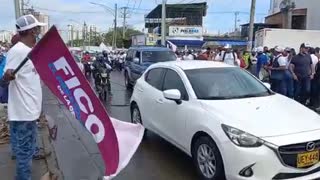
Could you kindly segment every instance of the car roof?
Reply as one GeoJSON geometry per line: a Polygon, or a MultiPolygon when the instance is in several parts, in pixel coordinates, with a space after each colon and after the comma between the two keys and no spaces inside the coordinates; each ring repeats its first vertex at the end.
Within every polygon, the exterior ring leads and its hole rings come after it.
{"type": "Polygon", "coordinates": [[[152,67],[177,67],[183,70],[201,69],[210,68],[220,68],[235,67],[221,62],[210,61],[192,60],[188,60],[186,61],[176,61],[162,62],[154,64],[152,67]]]}
{"type": "Polygon", "coordinates": [[[136,50],[151,51],[170,51],[172,50],[166,47],[149,46],[132,46],[134,47],[130,47],[129,50],[136,50]]]}

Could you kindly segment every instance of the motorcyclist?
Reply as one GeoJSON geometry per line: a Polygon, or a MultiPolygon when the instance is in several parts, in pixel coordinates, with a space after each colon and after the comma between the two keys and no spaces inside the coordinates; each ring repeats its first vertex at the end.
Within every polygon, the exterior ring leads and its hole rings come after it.
{"type": "Polygon", "coordinates": [[[84,65],[85,73],[85,75],[91,74],[91,70],[90,63],[91,59],[90,55],[88,51],[87,50],[83,56],[82,61],[84,65]]]}
{"type": "Polygon", "coordinates": [[[104,72],[106,72],[108,74],[107,78],[108,90],[110,90],[110,75],[111,67],[106,61],[105,63],[105,59],[103,55],[104,54],[98,54],[96,58],[96,61],[94,61],[93,66],[93,75],[96,87],[99,86],[101,81],[101,77],[98,75],[104,72]]]}

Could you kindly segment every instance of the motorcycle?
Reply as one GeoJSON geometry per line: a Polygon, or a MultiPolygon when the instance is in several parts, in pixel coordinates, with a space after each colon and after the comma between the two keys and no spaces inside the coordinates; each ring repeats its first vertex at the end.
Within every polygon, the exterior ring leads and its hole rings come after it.
{"type": "Polygon", "coordinates": [[[107,98],[108,92],[111,90],[110,77],[111,66],[107,64],[104,65],[106,65],[105,67],[101,67],[98,69],[96,69],[96,72],[94,76],[96,91],[101,99],[106,100],[107,98]]]}
{"type": "Polygon", "coordinates": [[[84,64],[85,76],[90,76],[92,72],[92,62],[90,61],[83,63],[84,64]]]}

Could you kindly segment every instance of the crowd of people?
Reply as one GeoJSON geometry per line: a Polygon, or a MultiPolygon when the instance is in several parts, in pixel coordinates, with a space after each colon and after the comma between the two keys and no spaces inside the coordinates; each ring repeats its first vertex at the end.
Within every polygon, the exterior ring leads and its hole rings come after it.
{"type": "Polygon", "coordinates": [[[235,65],[247,70],[263,82],[267,82],[271,84],[271,89],[275,92],[296,100],[302,104],[312,108],[320,112],[320,62],[319,64],[320,56],[320,47],[312,47],[306,43],[301,44],[298,54],[294,48],[277,46],[270,49],[267,47],[260,47],[254,48],[251,52],[233,49],[229,44],[215,49],[208,48],[200,52],[189,50],[182,52],[177,52],[178,60],[203,60],[223,62],[230,65],[235,65]]]}

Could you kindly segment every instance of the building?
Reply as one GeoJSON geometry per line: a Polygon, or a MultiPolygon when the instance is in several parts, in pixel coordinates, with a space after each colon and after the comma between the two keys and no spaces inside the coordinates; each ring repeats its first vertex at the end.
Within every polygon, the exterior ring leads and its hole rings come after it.
{"type": "Polygon", "coordinates": [[[265,19],[266,24],[272,24],[277,25],[281,28],[297,29],[314,30],[320,30],[320,24],[318,20],[320,13],[319,9],[320,5],[320,0],[270,0],[270,6],[269,15],[265,19]]]}
{"type": "Polygon", "coordinates": [[[9,43],[11,42],[11,38],[13,37],[14,33],[13,31],[1,30],[0,31],[0,42],[4,42],[9,43]]]}
{"type": "MultiPolygon", "coordinates": [[[[279,28],[279,25],[274,24],[258,23],[254,23],[254,34],[258,31],[265,28],[279,28]]],[[[248,23],[246,24],[242,24],[241,27],[241,38],[244,39],[248,40],[249,34],[249,26],[250,24],[248,23]]],[[[255,40],[255,36],[252,38],[254,38],[253,41],[255,40]]]]}
{"type": "MultiPolygon", "coordinates": [[[[207,10],[207,3],[206,2],[202,3],[177,4],[166,4],[166,39],[170,41],[179,47],[201,47],[203,44],[203,17],[206,16],[207,10]]],[[[161,34],[161,18],[162,6],[161,4],[157,6],[145,16],[145,28],[148,28],[148,33],[155,34],[161,34]]]]}

